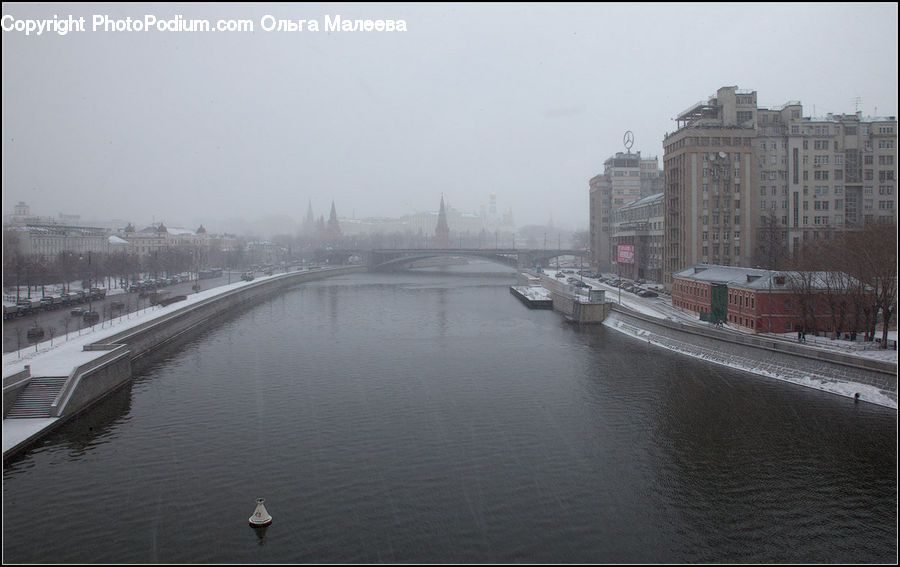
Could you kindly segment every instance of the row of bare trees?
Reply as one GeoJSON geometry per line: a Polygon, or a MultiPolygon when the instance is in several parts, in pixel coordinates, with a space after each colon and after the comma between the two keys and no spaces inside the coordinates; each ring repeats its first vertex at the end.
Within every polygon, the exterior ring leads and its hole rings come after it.
{"type": "Polygon", "coordinates": [[[102,286],[109,287],[110,280],[123,283],[140,279],[141,274],[157,275],[169,275],[191,270],[194,259],[190,251],[181,249],[168,249],[144,256],[123,252],[104,253],[100,252],[81,253],[71,252],[62,252],[53,257],[35,256],[26,256],[14,250],[3,256],[3,280],[5,286],[15,286],[17,293],[20,286],[26,287],[29,297],[32,289],[39,290],[39,295],[43,293],[43,287],[51,285],[61,285],[65,292],[71,282],[81,280],[83,287],[102,286]]]}
{"type": "Polygon", "coordinates": [[[791,271],[791,282],[798,306],[802,311],[808,328],[816,332],[817,320],[827,317],[831,330],[863,330],[866,340],[874,340],[877,323],[881,321],[881,348],[887,348],[887,334],[897,308],[897,226],[892,223],[870,224],[861,230],[834,234],[829,238],[808,241],[778,263],[778,269],[791,271]]]}

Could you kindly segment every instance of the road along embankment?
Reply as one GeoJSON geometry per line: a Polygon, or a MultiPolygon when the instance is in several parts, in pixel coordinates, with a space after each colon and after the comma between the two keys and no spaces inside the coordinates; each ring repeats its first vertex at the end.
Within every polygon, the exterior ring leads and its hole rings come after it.
{"type": "Polygon", "coordinates": [[[3,403],[4,431],[8,422],[20,417],[39,417],[47,419],[47,426],[38,432],[29,433],[27,438],[9,443],[4,437],[4,459],[44,435],[51,428],[91,406],[131,380],[133,368],[155,350],[188,337],[191,333],[207,329],[218,319],[228,315],[239,309],[302,283],[350,273],[367,271],[364,266],[349,266],[279,274],[225,288],[200,299],[193,298],[183,306],[176,303],[161,309],[160,315],[102,338],[83,347],[83,351],[73,358],[72,368],[65,377],[55,377],[59,382],[50,398],[25,400],[39,390],[46,391],[45,378],[32,370],[34,363],[3,378],[3,403]]]}
{"type": "Polygon", "coordinates": [[[693,357],[814,388],[848,396],[859,394],[859,400],[895,407],[897,402],[897,363],[869,359],[766,337],[740,334],[711,327],[707,328],[649,316],[614,304],[604,324],[637,338],[693,357]]]}

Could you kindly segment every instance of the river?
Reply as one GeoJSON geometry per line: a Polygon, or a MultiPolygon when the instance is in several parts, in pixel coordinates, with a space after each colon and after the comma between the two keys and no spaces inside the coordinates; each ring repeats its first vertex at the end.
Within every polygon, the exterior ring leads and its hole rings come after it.
{"type": "Polygon", "coordinates": [[[3,561],[17,563],[500,563],[667,563],[671,562],[894,563],[897,558],[897,413],[893,410],[703,362],[647,345],[603,326],[576,328],[551,311],[529,310],[509,293],[515,274],[487,263],[392,274],[355,274],[307,283],[233,314],[181,344],[166,348],[136,372],[132,383],[64,426],[3,469],[3,561]],[[258,497],[265,498],[273,525],[257,530],[247,524],[258,497]]]}

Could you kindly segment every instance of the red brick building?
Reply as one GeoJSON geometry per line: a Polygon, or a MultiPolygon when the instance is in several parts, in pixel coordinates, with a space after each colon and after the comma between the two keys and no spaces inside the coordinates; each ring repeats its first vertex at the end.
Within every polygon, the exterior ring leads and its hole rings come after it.
{"type": "Polygon", "coordinates": [[[698,264],[673,273],[672,298],[673,306],[697,313],[699,318],[713,322],[719,321],[742,330],[757,333],[790,333],[802,329],[808,332],[818,331],[863,332],[863,322],[855,320],[854,298],[848,289],[854,282],[845,275],[822,272],[789,272],[702,264],[698,264]]]}

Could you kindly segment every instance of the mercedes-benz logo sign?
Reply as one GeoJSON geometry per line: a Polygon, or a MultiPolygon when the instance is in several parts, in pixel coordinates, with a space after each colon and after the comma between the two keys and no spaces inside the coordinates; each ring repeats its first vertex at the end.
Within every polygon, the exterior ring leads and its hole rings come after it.
{"type": "Polygon", "coordinates": [[[634,136],[632,132],[631,131],[627,131],[624,136],[624,144],[626,148],[629,152],[634,142],[634,136]]]}

